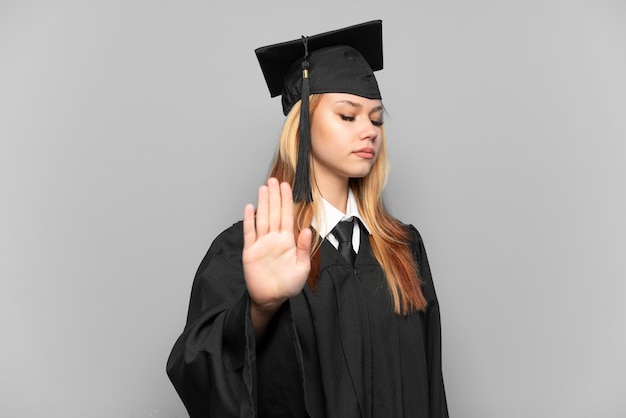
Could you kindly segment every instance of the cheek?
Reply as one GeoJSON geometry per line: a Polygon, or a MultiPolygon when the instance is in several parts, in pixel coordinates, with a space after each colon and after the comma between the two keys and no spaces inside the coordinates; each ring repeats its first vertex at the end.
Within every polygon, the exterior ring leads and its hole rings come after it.
{"type": "Polygon", "coordinates": [[[341,126],[328,119],[318,119],[316,123],[312,123],[311,128],[311,135],[312,147],[328,147],[337,144],[342,135],[341,132],[341,126]]]}
{"type": "Polygon", "coordinates": [[[311,119],[311,143],[313,147],[320,144],[327,136],[327,132],[326,125],[323,120],[323,118],[317,115],[311,119]]]}
{"type": "Polygon", "coordinates": [[[376,150],[377,151],[381,149],[383,145],[383,135],[382,130],[379,129],[378,132],[377,140],[374,142],[374,146],[376,150]]]}

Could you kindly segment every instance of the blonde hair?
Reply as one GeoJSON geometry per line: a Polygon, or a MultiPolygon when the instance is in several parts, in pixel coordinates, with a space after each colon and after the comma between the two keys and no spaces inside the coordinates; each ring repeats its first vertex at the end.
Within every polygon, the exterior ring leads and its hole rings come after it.
{"type": "MultiPolygon", "coordinates": [[[[371,231],[370,242],[373,252],[385,273],[395,312],[404,316],[411,312],[425,309],[426,302],[421,289],[420,280],[413,254],[409,245],[410,233],[404,225],[390,215],[383,202],[382,192],[388,178],[389,166],[384,128],[383,126],[381,145],[377,158],[367,177],[350,179],[350,184],[355,196],[360,212],[371,231]]],[[[298,101],[288,114],[283,126],[278,145],[271,167],[269,176],[289,183],[293,186],[298,152],[300,103],[298,101]]],[[[322,197],[316,187],[312,187],[313,201],[308,203],[302,201],[294,204],[294,232],[297,236],[302,229],[310,226],[314,217],[320,224],[322,197]]],[[[321,243],[318,232],[314,230],[312,257],[312,268],[309,277],[309,284],[314,290],[319,264],[319,255],[318,250],[321,243]]],[[[321,95],[310,95],[310,112],[312,116],[319,103],[321,95]]],[[[311,185],[315,184],[314,171],[311,166],[311,185]]]]}

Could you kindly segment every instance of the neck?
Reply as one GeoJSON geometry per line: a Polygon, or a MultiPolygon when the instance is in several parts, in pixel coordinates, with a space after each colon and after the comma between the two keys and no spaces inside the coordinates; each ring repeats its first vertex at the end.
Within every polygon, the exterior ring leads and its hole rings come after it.
{"type": "Polygon", "coordinates": [[[319,181],[318,178],[317,186],[322,196],[333,206],[344,213],[346,213],[348,196],[349,184],[348,180],[344,181],[319,181]]]}

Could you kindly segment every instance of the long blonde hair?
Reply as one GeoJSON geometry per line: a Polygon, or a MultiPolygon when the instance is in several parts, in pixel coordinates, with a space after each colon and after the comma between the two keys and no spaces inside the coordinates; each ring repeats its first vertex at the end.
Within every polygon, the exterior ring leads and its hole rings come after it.
{"type": "MultiPolygon", "coordinates": [[[[405,315],[411,312],[425,309],[426,302],[421,289],[416,263],[408,243],[410,234],[406,227],[387,212],[383,201],[382,192],[388,177],[389,167],[385,134],[383,125],[381,145],[377,158],[367,176],[362,178],[354,178],[349,181],[355,196],[360,212],[371,231],[370,242],[373,252],[385,273],[395,313],[405,315]]],[[[284,124],[269,175],[293,185],[298,152],[300,103],[298,101],[288,114],[284,124]]],[[[313,201],[308,203],[302,201],[294,204],[294,232],[297,236],[302,229],[310,226],[314,217],[320,223],[322,197],[316,187],[312,187],[313,201]]],[[[318,232],[313,230],[312,268],[309,278],[309,285],[314,288],[319,266],[319,255],[318,250],[321,243],[318,232]]],[[[310,110],[311,116],[319,104],[321,95],[310,96],[310,110]]],[[[311,165],[311,185],[315,184],[315,174],[311,165]]]]}

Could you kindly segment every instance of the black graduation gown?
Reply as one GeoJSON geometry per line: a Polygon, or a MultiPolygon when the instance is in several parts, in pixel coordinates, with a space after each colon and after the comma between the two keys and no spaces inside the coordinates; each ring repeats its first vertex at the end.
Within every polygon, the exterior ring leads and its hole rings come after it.
{"type": "Polygon", "coordinates": [[[360,417],[383,418],[393,417],[432,418],[448,417],[441,367],[441,344],[439,308],[423,243],[418,231],[411,225],[411,246],[419,269],[428,306],[425,312],[417,312],[405,317],[395,315],[382,270],[371,252],[366,231],[362,228],[360,249],[354,270],[326,239],[320,249],[320,270],[315,291],[307,285],[300,294],[283,304],[270,323],[260,343],[256,344],[248,308],[249,302],[242,270],[241,256],[243,245],[242,221],[217,236],[200,265],[193,284],[186,327],[174,345],[167,364],[167,373],[192,418],[207,417],[308,417],[345,418],[360,417]]]}

